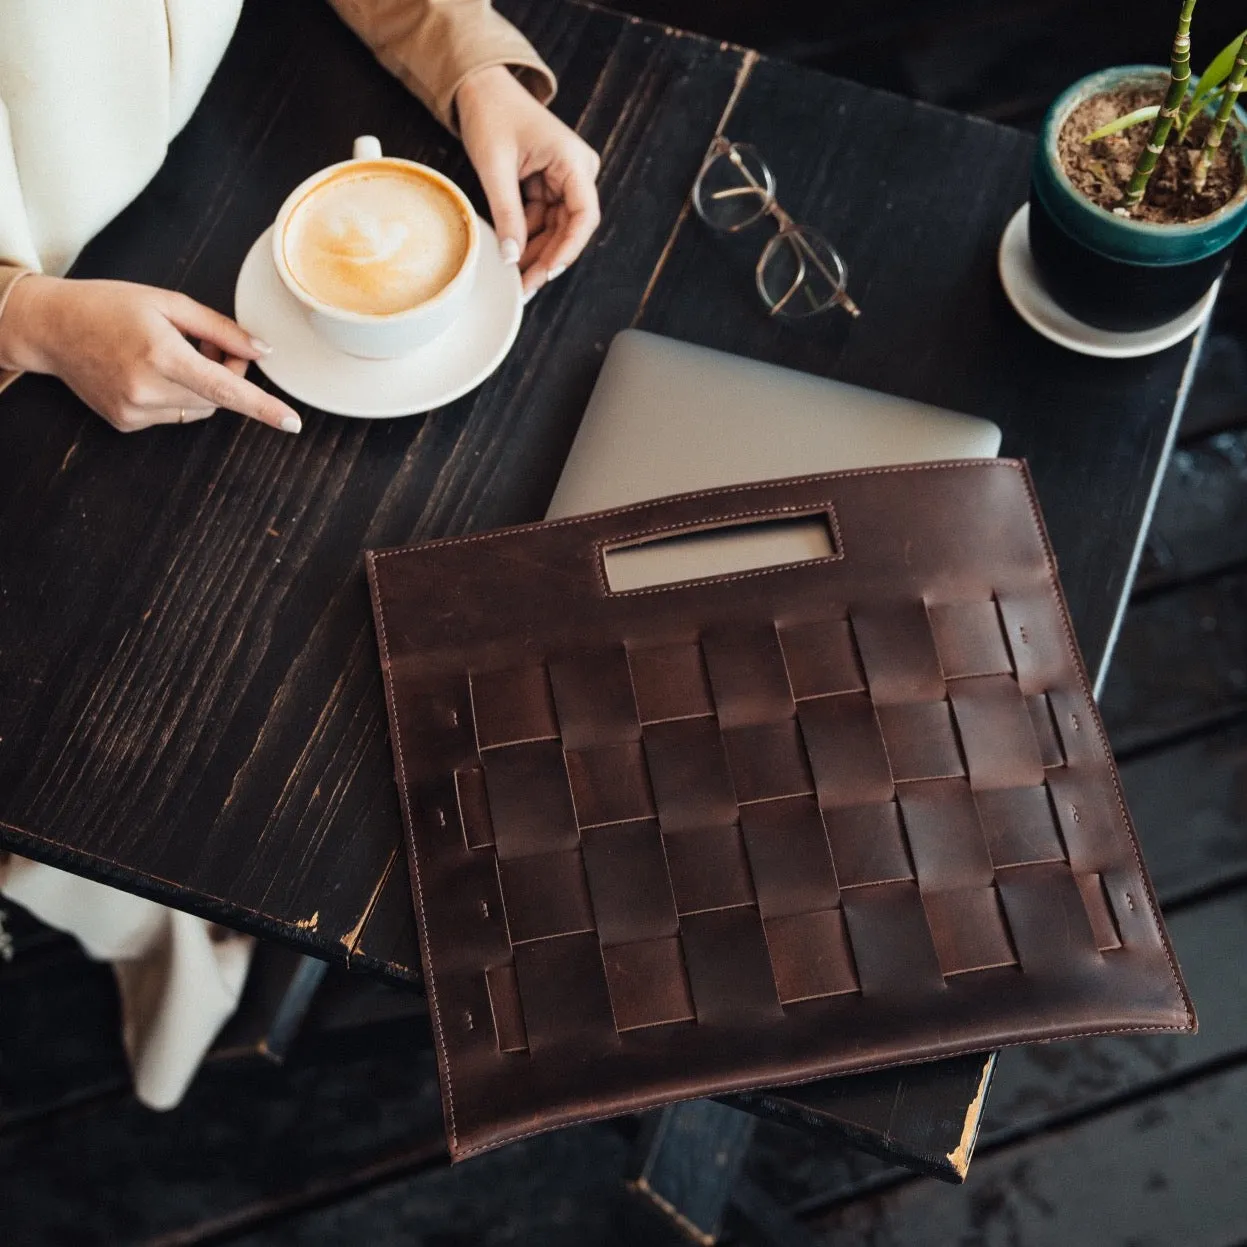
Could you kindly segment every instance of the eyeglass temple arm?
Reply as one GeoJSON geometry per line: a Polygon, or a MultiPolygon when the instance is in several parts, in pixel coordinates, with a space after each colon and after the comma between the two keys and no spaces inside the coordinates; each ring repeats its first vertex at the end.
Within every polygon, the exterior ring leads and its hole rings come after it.
{"type": "MultiPolygon", "coordinates": [[[[796,242],[798,246],[809,258],[836,292],[831,301],[833,305],[838,304],[853,318],[858,318],[861,314],[861,309],[848,294],[845,284],[831,273],[819,255],[809,244],[799,229],[795,228],[789,215],[776,205],[778,211],[775,215],[781,226],[796,242]]],[[[804,273],[804,265],[802,261],[802,273],[804,273]]]]}
{"type": "MultiPolygon", "coordinates": [[[[805,279],[806,268],[804,258],[798,254],[798,270],[788,289],[780,299],[770,306],[769,314],[773,316],[779,313],[801,287],[805,279]]],[[[761,257],[757,265],[760,273],[763,261],[761,257]]]]}

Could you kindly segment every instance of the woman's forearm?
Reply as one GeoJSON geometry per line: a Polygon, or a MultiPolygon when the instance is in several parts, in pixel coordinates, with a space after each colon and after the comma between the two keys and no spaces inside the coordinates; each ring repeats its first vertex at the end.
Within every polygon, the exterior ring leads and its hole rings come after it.
{"type": "Polygon", "coordinates": [[[513,25],[492,9],[489,0],[329,0],[342,18],[370,47],[380,62],[403,82],[452,132],[459,132],[454,104],[456,91],[470,73],[487,66],[507,65],[541,103],[548,103],[555,93],[555,77],[527,40],[513,25]]]}

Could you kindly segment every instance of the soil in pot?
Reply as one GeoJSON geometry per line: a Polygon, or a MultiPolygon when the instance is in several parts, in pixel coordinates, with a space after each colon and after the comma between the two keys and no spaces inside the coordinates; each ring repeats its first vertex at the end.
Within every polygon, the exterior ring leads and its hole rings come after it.
{"type": "MultiPolygon", "coordinates": [[[[1125,86],[1084,101],[1067,118],[1058,137],[1058,152],[1063,168],[1075,187],[1090,201],[1109,210],[1120,207],[1138,156],[1150,137],[1151,121],[1087,144],[1084,136],[1122,115],[1159,102],[1156,90],[1125,86]]],[[[1232,198],[1244,177],[1243,161],[1231,138],[1228,128],[1219,154],[1200,192],[1194,190],[1192,174],[1211,120],[1203,114],[1195,120],[1182,143],[1172,135],[1151,178],[1143,201],[1130,215],[1133,220],[1173,224],[1189,222],[1211,214],[1232,198]]]]}

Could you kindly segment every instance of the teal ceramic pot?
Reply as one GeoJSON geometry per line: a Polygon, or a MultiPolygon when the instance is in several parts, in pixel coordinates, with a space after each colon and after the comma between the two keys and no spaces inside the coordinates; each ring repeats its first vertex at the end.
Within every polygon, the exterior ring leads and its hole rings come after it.
{"type": "MultiPolygon", "coordinates": [[[[1169,71],[1153,66],[1124,66],[1089,75],[1066,90],[1050,107],[1042,126],[1032,168],[1029,225],[1031,251],[1048,292],[1070,313],[1090,325],[1121,332],[1151,329],[1177,317],[1198,301],[1225,269],[1234,242],[1247,225],[1247,184],[1216,213],[1187,224],[1155,224],[1122,217],[1090,202],[1077,191],[1062,168],[1057,155],[1057,138],[1067,117],[1083,100],[1125,84],[1155,87],[1159,99],[1169,71]]],[[[1224,143],[1235,142],[1247,162],[1247,115],[1236,109],[1236,125],[1227,126],[1224,143]]]]}

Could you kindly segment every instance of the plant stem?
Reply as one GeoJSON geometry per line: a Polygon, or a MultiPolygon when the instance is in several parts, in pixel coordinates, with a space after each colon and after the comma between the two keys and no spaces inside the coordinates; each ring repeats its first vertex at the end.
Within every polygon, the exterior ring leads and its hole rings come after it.
{"type": "Polygon", "coordinates": [[[1217,156],[1225,129],[1244,84],[1244,79],[1247,74],[1247,36],[1239,44],[1235,61],[1225,84],[1217,112],[1205,141],[1194,175],[1194,187],[1197,192],[1202,191],[1209,171],[1217,156]]]}
{"type": "Polygon", "coordinates": [[[1139,205],[1183,102],[1190,77],[1190,24],[1196,0],[1184,0],[1172,49],[1170,78],[1166,97],[1154,124],[1148,143],[1140,154],[1124,197],[1124,206],[1128,211],[1139,205]]]}

